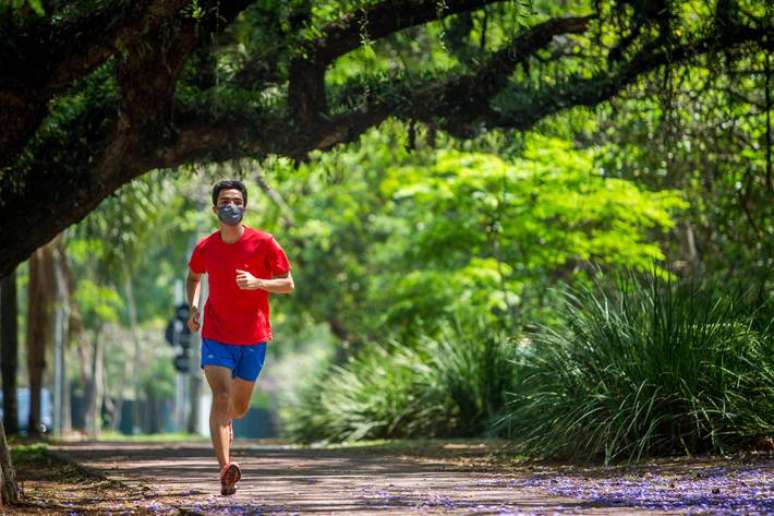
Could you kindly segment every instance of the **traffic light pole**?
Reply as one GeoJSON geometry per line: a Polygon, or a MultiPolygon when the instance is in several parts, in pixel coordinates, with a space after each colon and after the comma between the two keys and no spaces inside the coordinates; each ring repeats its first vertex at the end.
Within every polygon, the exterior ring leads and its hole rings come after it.
{"type": "MultiPolygon", "coordinates": [[[[181,433],[186,427],[186,411],[187,403],[185,373],[178,368],[176,380],[175,424],[176,430],[181,433]]],[[[179,306],[184,302],[183,281],[178,279],[175,283],[175,305],[179,306]]],[[[181,332],[174,332],[175,348],[179,348],[181,332]]]]}

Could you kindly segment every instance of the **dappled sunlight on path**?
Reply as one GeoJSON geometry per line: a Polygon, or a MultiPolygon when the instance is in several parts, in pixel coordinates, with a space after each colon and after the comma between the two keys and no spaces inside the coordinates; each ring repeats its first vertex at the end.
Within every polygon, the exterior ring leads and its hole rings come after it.
{"type": "MultiPolygon", "coordinates": [[[[497,467],[490,464],[476,467],[476,456],[468,456],[466,462],[454,461],[454,456],[374,448],[315,449],[272,444],[238,443],[234,456],[244,472],[236,496],[220,497],[217,468],[207,443],[98,443],[60,444],[54,450],[133,488],[150,487],[145,497],[133,501],[138,511],[174,514],[366,514],[447,513],[470,514],[630,513],[724,513],[766,514],[774,511],[771,487],[772,461],[759,462],[755,467],[723,468],[719,466],[694,468],[685,464],[671,469],[665,465],[623,469],[556,466],[497,467]]],[[[480,449],[480,465],[484,465],[488,450],[480,449]]]]}

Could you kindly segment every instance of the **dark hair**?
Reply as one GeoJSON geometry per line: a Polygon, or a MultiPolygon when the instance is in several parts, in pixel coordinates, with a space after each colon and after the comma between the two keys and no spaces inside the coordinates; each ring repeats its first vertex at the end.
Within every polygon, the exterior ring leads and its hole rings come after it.
{"type": "Polygon", "coordinates": [[[224,180],[215,184],[212,190],[212,197],[213,205],[216,206],[219,193],[223,190],[234,189],[240,191],[242,195],[244,203],[244,206],[247,206],[247,191],[245,186],[243,182],[239,180],[224,180]]]}

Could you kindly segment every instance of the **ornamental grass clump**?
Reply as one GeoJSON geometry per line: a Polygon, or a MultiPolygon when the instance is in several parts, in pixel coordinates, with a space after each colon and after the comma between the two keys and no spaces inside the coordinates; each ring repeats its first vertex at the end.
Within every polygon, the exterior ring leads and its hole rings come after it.
{"type": "Polygon", "coordinates": [[[298,442],[340,442],[366,439],[403,437],[408,435],[429,433],[429,429],[423,426],[425,420],[434,420],[433,412],[437,410],[438,402],[428,398],[434,394],[419,384],[426,375],[426,365],[415,350],[393,346],[389,348],[372,345],[341,366],[334,366],[304,387],[296,404],[291,408],[286,426],[286,431],[291,440],[298,442]]]}
{"type": "Polygon", "coordinates": [[[458,325],[442,332],[440,337],[422,337],[410,345],[394,343],[387,345],[372,343],[343,366],[335,366],[310,383],[302,392],[298,402],[290,411],[286,425],[287,433],[292,440],[303,442],[321,441],[336,442],[383,438],[427,437],[471,437],[485,434],[504,407],[506,393],[512,390],[517,375],[516,356],[518,347],[515,341],[480,324],[465,328],[458,325]]]}
{"type": "Polygon", "coordinates": [[[496,424],[496,430],[515,439],[523,453],[543,457],[618,460],[635,460],[645,456],[726,452],[774,434],[774,345],[772,319],[761,325],[760,314],[740,297],[694,283],[676,284],[653,275],[643,278],[630,277],[619,282],[616,289],[591,288],[566,295],[561,325],[541,328],[532,335],[532,354],[524,365],[524,377],[509,398],[508,408],[496,424]]]}

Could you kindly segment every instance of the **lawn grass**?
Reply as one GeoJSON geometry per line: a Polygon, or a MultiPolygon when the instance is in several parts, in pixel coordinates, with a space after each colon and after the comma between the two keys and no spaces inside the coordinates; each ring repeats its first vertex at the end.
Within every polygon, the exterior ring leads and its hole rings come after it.
{"type": "Polygon", "coordinates": [[[110,442],[205,442],[210,440],[209,436],[204,436],[197,434],[193,434],[181,432],[149,434],[140,434],[130,435],[109,431],[100,433],[99,441],[110,442]]]}

